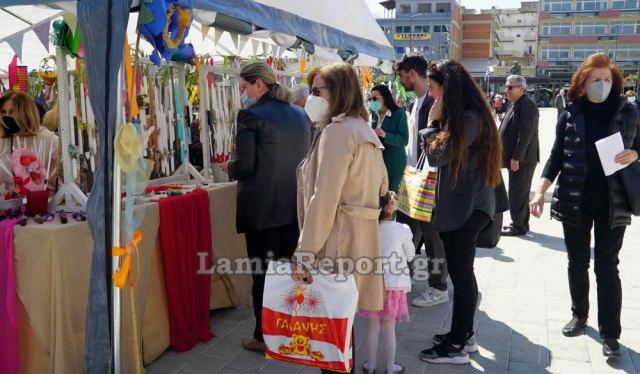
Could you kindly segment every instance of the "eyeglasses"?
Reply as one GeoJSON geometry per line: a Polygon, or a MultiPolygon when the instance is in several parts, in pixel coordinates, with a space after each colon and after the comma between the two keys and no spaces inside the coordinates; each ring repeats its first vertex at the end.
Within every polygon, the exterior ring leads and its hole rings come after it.
{"type": "Polygon", "coordinates": [[[507,90],[513,90],[514,88],[521,87],[520,85],[510,86],[512,85],[506,85],[505,88],[507,90]]]}
{"type": "Polygon", "coordinates": [[[382,101],[382,97],[372,97],[374,96],[370,97],[366,100],[371,101],[382,101]]]}
{"type": "Polygon", "coordinates": [[[327,89],[327,87],[323,86],[318,86],[320,87],[315,87],[311,88],[311,91],[312,95],[316,96],[320,96],[320,90],[325,89],[327,89]]]}

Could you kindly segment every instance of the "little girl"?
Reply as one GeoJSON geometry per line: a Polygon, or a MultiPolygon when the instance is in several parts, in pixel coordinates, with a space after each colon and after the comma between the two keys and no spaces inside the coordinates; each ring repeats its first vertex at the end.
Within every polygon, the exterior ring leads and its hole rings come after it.
{"type": "Polygon", "coordinates": [[[405,369],[401,364],[395,363],[396,348],[395,323],[399,321],[409,321],[409,314],[406,293],[411,292],[411,281],[409,273],[408,263],[415,257],[415,248],[412,241],[413,236],[409,226],[393,221],[394,212],[397,208],[397,203],[394,191],[390,191],[380,199],[381,211],[380,215],[379,234],[382,258],[388,259],[384,266],[384,279],[386,294],[383,310],[379,311],[359,310],[358,315],[369,319],[369,326],[367,338],[367,347],[368,361],[363,364],[364,371],[368,373],[374,373],[376,366],[376,357],[378,349],[378,342],[381,334],[384,347],[384,357],[387,363],[386,368],[387,372],[392,374],[403,373],[405,369]]]}

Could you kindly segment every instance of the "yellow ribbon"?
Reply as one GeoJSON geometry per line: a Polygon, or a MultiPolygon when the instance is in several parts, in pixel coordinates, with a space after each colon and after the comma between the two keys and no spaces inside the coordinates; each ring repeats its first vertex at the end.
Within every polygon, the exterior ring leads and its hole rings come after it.
{"type": "MultiPolygon", "coordinates": [[[[127,88],[128,98],[130,106],[130,111],[129,115],[133,118],[137,117],[139,113],[139,109],[137,103],[137,97],[134,90],[135,86],[134,75],[134,68],[131,62],[131,52],[127,36],[125,35],[124,57],[125,59],[125,69],[127,81],[127,88]]],[[[137,49],[135,53],[138,53],[137,49]]]]}
{"type": "MultiPolygon", "coordinates": [[[[133,240],[127,244],[126,248],[120,247],[112,247],[112,255],[118,257],[124,257],[117,271],[114,273],[113,278],[116,287],[123,288],[126,284],[126,280],[130,277],[132,257],[133,251],[135,250],[137,257],[139,252],[138,246],[142,240],[142,235],[140,231],[136,230],[133,236],[133,240]]],[[[135,287],[135,283],[132,278],[130,281],[132,288],[135,287]]],[[[138,275],[140,272],[139,266],[140,268],[139,261],[137,262],[138,270],[138,275]]]]}

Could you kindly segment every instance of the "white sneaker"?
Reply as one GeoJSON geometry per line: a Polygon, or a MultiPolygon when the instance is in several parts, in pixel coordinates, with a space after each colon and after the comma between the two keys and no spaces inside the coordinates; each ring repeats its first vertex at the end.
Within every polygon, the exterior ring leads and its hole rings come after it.
{"type": "Polygon", "coordinates": [[[424,308],[441,304],[449,301],[449,295],[447,291],[441,291],[437,289],[433,288],[427,288],[423,294],[417,297],[412,300],[412,305],[419,307],[424,308]]]}

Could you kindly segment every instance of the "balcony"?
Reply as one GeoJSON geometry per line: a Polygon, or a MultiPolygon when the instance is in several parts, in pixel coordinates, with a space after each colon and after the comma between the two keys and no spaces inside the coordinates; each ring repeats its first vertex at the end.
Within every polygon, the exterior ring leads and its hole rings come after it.
{"type": "MultiPolygon", "coordinates": [[[[511,74],[510,70],[512,66],[495,66],[494,69],[494,76],[507,76],[511,74]]],[[[522,70],[521,75],[529,77],[530,76],[536,76],[536,67],[534,66],[521,66],[522,70]]]]}
{"type": "Polygon", "coordinates": [[[497,39],[501,42],[513,42],[515,39],[515,35],[511,34],[513,33],[508,33],[504,31],[497,31],[496,33],[497,35],[497,39]]]}
{"type": "Polygon", "coordinates": [[[451,18],[452,14],[450,13],[439,13],[434,12],[430,13],[421,13],[423,14],[418,13],[416,14],[420,14],[419,16],[415,16],[411,14],[404,14],[396,13],[396,19],[401,20],[409,19],[413,18],[416,20],[422,19],[441,18],[451,18]]]}

